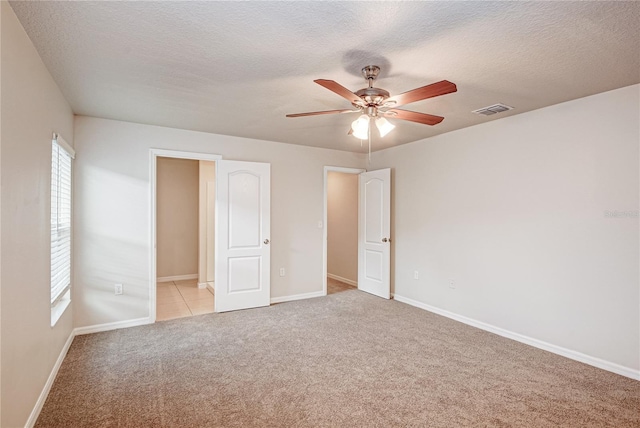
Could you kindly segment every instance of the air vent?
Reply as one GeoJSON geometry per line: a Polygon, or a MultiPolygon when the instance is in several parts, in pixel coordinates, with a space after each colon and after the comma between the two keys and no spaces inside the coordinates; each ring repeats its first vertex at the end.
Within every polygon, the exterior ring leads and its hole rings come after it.
{"type": "Polygon", "coordinates": [[[506,111],[514,109],[513,108],[513,107],[499,103],[472,111],[472,113],[488,116],[506,111]]]}

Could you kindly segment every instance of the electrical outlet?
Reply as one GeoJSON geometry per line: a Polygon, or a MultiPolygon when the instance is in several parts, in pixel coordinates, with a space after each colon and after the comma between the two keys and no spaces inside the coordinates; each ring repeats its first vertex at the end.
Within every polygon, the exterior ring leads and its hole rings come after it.
{"type": "Polygon", "coordinates": [[[450,289],[454,289],[456,288],[455,285],[454,281],[452,278],[449,282],[449,287],[450,289]]]}
{"type": "Polygon", "coordinates": [[[285,268],[281,267],[283,268],[280,268],[279,273],[280,277],[284,277],[285,275],[285,268]]]}
{"type": "Polygon", "coordinates": [[[413,280],[418,280],[419,278],[419,271],[415,270],[414,273],[413,278],[415,279],[413,280]]]}
{"type": "Polygon", "coordinates": [[[115,295],[122,295],[123,293],[123,285],[121,284],[115,284],[115,295]]]}

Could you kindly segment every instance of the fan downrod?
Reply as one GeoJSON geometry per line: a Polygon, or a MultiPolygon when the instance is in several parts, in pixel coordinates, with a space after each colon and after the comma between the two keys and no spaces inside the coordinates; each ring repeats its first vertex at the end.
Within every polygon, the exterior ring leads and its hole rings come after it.
{"type": "MultiPolygon", "coordinates": [[[[373,83],[377,78],[380,71],[380,67],[373,65],[369,65],[362,68],[362,75],[368,82],[368,87],[357,91],[354,93],[364,101],[364,108],[371,107],[381,107],[386,99],[390,97],[389,92],[383,89],[373,87],[373,83]]],[[[354,103],[353,105],[357,107],[359,106],[354,103]]]]}

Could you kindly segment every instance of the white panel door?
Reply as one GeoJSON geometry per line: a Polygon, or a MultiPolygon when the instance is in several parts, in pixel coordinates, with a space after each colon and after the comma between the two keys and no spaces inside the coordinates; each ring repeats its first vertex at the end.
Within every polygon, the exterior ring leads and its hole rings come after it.
{"type": "Polygon", "coordinates": [[[215,235],[216,239],[215,262],[215,312],[222,312],[270,305],[270,164],[249,162],[221,160],[217,162],[216,174],[215,235]]]}
{"type": "Polygon", "coordinates": [[[358,243],[358,289],[388,299],[390,298],[390,197],[391,185],[390,169],[383,169],[359,174],[359,210],[358,243]]]}

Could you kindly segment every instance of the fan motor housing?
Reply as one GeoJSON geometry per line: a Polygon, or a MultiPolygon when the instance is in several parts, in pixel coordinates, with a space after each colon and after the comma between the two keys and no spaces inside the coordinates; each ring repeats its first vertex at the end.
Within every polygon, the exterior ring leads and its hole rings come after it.
{"type": "MultiPolygon", "coordinates": [[[[359,96],[363,100],[367,106],[381,106],[387,98],[391,97],[390,96],[389,92],[383,89],[372,87],[358,90],[355,94],[359,96]]],[[[354,103],[353,105],[357,107],[354,103]]]]}

